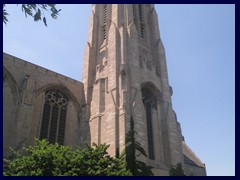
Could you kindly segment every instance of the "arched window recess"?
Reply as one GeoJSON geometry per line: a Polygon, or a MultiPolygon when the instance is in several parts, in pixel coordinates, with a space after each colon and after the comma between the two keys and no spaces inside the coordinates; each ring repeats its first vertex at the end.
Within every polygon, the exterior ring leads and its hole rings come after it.
{"type": "Polygon", "coordinates": [[[67,110],[68,102],[68,98],[63,92],[58,89],[52,89],[47,91],[46,91],[45,95],[44,106],[42,116],[42,121],[40,135],[40,139],[47,139],[50,143],[54,143],[57,142],[60,144],[64,144],[65,125],[66,119],[67,110]]]}

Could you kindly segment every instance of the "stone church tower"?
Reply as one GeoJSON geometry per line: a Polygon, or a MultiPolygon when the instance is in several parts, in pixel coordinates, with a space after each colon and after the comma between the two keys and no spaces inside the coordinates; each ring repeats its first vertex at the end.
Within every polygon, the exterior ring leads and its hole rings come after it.
{"type": "Polygon", "coordinates": [[[88,38],[84,56],[83,75],[83,82],[78,81],[5,53],[3,53],[3,151],[4,157],[12,157],[9,147],[19,150],[24,146],[33,145],[35,137],[47,140],[52,143],[57,142],[64,145],[75,146],[82,146],[85,142],[101,144],[103,143],[110,144],[109,151],[110,155],[118,155],[124,150],[126,142],[126,135],[129,131],[130,120],[133,119],[136,133],[136,139],[146,151],[148,158],[140,157],[140,160],[153,167],[154,175],[169,175],[169,169],[178,163],[182,163],[185,174],[190,175],[206,175],[205,165],[201,161],[191,150],[184,141],[179,124],[171,103],[172,89],[169,84],[166,62],[165,51],[160,36],[157,15],[153,5],[147,4],[93,4],[90,17],[88,38]]]}
{"type": "Polygon", "coordinates": [[[85,93],[87,116],[90,128],[91,142],[110,144],[109,152],[113,155],[118,154],[124,149],[126,134],[129,130],[130,117],[134,118],[135,129],[138,134],[136,138],[144,148],[148,155],[147,163],[155,168],[155,174],[164,174],[168,173],[168,167],[183,161],[182,142],[182,137],[180,125],[177,121],[171,102],[172,89],[169,85],[164,46],[163,45],[160,36],[157,15],[153,4],[93,4],[89,27],[88,40],[84,56],[83,80],[85,93]]]}

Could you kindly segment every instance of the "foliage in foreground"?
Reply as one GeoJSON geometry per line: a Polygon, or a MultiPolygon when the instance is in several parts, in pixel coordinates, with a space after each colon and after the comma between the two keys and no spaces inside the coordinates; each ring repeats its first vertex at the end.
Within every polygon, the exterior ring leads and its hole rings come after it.
{"type": "MultiPolygon", "coordinates": [[[[45,26],[47,26],[47,22],[46,18],[45,13],[49,13],[50,15],[53,19],[57,19],[58,16],[61,9],[58,10],[56,7],[56,4],[21,4],[21,8],[24,13],[26,17],[29,16],[31,17],[36,21],[42,20],[45,26]]],[[[6,4],[3,4],[3,23],[7,24],[8,20],[7,16],[9,15],[6,8],[6,4]]],[[[18,3],[17,5],[19,5],[18,3]]]]}
{"type": "Polygon", "coordinates": [[[183,173],[185,172],[183,171],[181,163],[179,163],[175,166],[177,167],[172,167],[169,172],[169,175],[172,176],[187,176],[183,173]]]}
{"type": "Polygon", "coordinates": [[[126,147],[125,152],[126,150],[126,155],[127,169],[129,169],[134,176],[152,176],[154,175],[151,169],[153,168],[149,166],[144,163],[144,162],[137,160],[137,156],[138,157],[142,155],[145,157],[147,157],[147,155],[144,149],[142,148],[140,143],[135,140],[135,134],[137,134],[137,133],[134,128],[134,121],[132,117],[131,116],[130,125],[130,129],[126,136],[126,147]]]}
{"type": "Polygon", "coordinates": [[[129,176],[133,175],[136,176],[152,176],[153,174],[151,170],[153,168],[138,160],[137,157],[141,156],[147,157],[145,150],[141,147],[140,143],[135,140],[135,134],[138,134],[134,129],[134,122],[131,117],[130,126],[130,130],[126,136],[126,146],[125,150],[120,157],[111,157],[107,152],[109,145],[104,144],[100,145],[93,144],[93,146],[88,145],[83,149],[79,148],[73,149],[69,146],[64,146],[56,144],[51,144],[45,140],[35,140],[35,146],[30,146],[24,149],[27,155],[22,155],[14,151],[15,159],[11,160],[4,159],[4,170],[3,174],[6,176],[77,176],[129,176]]]}
{"type": "Polygon", "coordinates": [[[107,150],[109,146],[105,144],[99,145],[93,144],[93,146],[87,145],[84,149],[76,148],[75,150],[68,146],[64,146],[56,144],[51,144],[44,140],[36,140],[34,146],[30,146],[24,149],[27,153],[26,157],[15,152],[16,156],[13,160],[8,160],[4,159],[4,170],[3,175],[8,176],[74,176],[127,176],[131,175],[130,171],[126,169],[126,163],[123,157],[118,158],[114,158],[108,155],[107,150]]]}

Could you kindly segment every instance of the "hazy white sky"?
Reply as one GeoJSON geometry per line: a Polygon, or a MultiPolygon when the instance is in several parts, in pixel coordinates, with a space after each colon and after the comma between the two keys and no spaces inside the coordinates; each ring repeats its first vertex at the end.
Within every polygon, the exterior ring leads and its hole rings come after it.
{"type": "MultiPolygon", "coordinates": [[[[235,175],[235,5],[163,5],[159,4],[154,6],[158,12],[160,31],[166,52],[170,85],[173,87],[173,107],[177,114],[178,120],[181,124],[183,134],[187,143],[206,165],[208,175],[235,175]]],[[[91,5],[58,5],[62,10],[58,20],[53,20],[48,17],[48,27],[46,28],[41,21],[36,23],[30,18],[26,19],[20,8],[15,5],[7,5],[7,9],[9,14],[9,23],[3,27],[3,51],[10,54],[70,77],[81,81],[82,69],[83,53],[86,43],[88,32],[88,23],[91,5]]]]}

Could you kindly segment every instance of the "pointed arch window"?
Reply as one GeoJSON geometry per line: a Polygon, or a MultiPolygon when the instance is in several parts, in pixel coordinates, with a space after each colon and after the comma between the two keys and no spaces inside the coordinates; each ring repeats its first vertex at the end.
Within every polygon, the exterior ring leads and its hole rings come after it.
{"type": "Polygon", "coordinates": [[[54,89],[46,91],[45,95],[45,99],[42,117],[42,121],[40,135],[40,139],[47,139],[50,143],[54,143],[57,142],[60,144],[64,144],[65,125],[66,119],[68,100],[67,96],[58,89],[54,89]]]}
{"type": "Polygon", "coordinates": [[[152,113],[153,108],[157,109],[156,104],[156,98],[154,94],[153,94],[151,90],[145,87],[142,90],[142,99],[145,109],[146,113],[147,127],[148,145],[148,151],[149,159],[155,159],[154,150],[154,145],[153,130],[152,113]]]}

